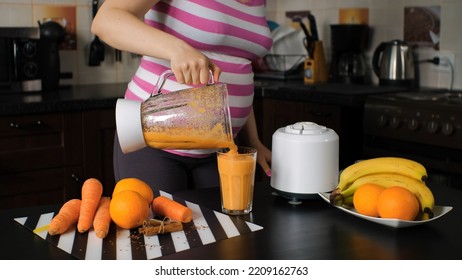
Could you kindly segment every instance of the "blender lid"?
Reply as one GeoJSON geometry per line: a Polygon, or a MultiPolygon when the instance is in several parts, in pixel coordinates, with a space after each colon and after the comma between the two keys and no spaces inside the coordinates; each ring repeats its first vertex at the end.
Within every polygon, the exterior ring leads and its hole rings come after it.
{"type": "Polygon", "coordinates": [[[143,134],[141,119],[141,106],[142,102],[134,100],[122,99],[118,99],[116,105],[116,123],[117,133],[122,152],[127,153],[135,151],[140,149],[146,147],[146,145],[143,134]]]}
{"type": "Polygon", "coordinates": [[[329,131],[328,130],[328,129],[324,126],[319,125],[313,122],[297,122],[297,123],[290,125],[286,126],[284,132],[290,134],[311,135],[317,135],[322,134],[329,131]]]}

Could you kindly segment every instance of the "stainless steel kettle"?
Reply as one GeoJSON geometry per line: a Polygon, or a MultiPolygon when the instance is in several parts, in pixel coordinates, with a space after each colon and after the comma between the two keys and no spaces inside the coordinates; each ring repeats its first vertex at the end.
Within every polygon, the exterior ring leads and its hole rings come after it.
{"type": "Polygon", "coordinates": [[[406,42],[399,40],[393,40],[388,42],[383,42],[378,46],[374,52],[372,60],[372,64],[374,72],[378,76],[380,85],[385,85],[409,87],[414,87],[415,74],[414,59],[412,50],[406,42]]]}

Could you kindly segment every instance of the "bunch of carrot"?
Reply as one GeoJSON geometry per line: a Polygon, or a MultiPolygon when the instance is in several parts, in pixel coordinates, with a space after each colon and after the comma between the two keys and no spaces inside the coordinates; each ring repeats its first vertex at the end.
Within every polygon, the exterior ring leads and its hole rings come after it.
{"type": "Polygon", "coordinates": [[[100,181],[94,178],[89,178],[84,183],[81,190],[81,199],[71,199],[63,205],[56,216],[52,220],[48,228],[49,235],[55,235],[64,233],[72,226],[76,224],[79,232],[83,233],[89,230],[93,225],[93,228],[97,237],[102,238],[106,237],[108,233],[111,220],[109,213],[110,197],[102,197],[103,187],[100,181]]]}
{"type": "MultiPolygon", "coordinates": [[[[81,190],[81,199],[72,199],[63,204],[57,215],[54,217],[48,227],[48,231],[50,235],[56,235],[64,233],[72,226],[77,224],[77,230],[81,233],[87,232],[93,225],[96,236],[100,238],[105,238],[108,234],[110,225],[112,221],[109,210],[111,201],[109,197],[102,196],[103,191],[103,187],[100,181],[94,178],[89,178],[84,183],[81,190]]],[[[154,215],[165,217],[184,223],[189,223],[192,219],[192,210],[189,208],[175,201],[163,196],[160,196],[153,199],[151,207],[154,215]]]]}

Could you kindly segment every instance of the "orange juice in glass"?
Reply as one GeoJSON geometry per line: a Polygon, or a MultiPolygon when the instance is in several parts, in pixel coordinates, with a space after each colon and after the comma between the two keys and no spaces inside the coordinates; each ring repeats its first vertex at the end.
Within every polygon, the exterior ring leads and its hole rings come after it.
{"type": "Polygon", "coordinates": [[[220,188],[221,196],[222,212],[232,215],[242,215],[251,212],[252,208],[253,200],[254,184],[257,152],[256,149],[249,147],[238,147],[237,150],[222,149],[217,152],[218,169],[220,178],[220,188]]]}

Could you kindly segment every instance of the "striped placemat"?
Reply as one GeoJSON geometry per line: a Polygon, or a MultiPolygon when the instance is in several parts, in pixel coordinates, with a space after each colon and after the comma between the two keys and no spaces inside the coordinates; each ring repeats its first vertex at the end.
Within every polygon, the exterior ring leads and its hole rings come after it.
{"type": "Polygon", "coordinates": [[[88,233],[79,233],[76,228],[61,235],[52,236],[48,234],[47,230],[37,230],[49,224],[57,212],[44,213],[15,218],[15,221],[27,228],[51,244],[79,259],[92,260],[138,260],[155,259],[167,255],[223,240],[263,229],[261,226],[243,220],[235,216],[229,216],[191,202],[183,200],[160,190],[159,194],[170,198],[192,209],[193,213],[193,220],[189,223],[184,225],[184,230],[176,232],[153,236],[140,235],[137,229],[129,230],[122,229],[112,223],[107,237],[103,239],[97,238],[92,228],[88,233]]]}

